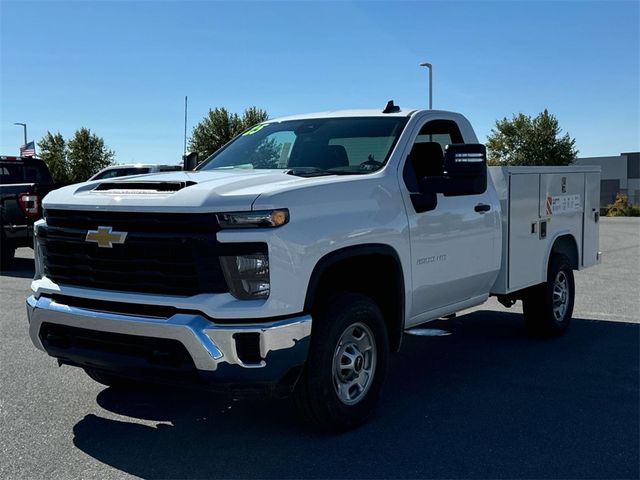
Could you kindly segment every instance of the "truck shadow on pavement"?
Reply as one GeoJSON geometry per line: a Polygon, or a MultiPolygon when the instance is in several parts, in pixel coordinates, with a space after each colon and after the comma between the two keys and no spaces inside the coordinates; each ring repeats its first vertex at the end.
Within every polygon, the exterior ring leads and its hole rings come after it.
{"type": "Polygon", "coordinates": [[[399,478],[491,478],[506,477],[637,478],[639,474],[639,325],[576,319],[566,337],[549,340],[527,338],[518,314],[478,311],[457,319],[430,325],[452,334],[438,337],[405,336],[402,352],[393,356],[383,395],[375,418],[357,430],[339,435],[324,435],[306,431],[296,420],[290,401],[231,401],[206,393],[165,389],[123,393],[107,387],[96,398],[110,418],[88,414],[74,426],[74,445],[87,454],[122,471],[145,478],[399,478]]]}

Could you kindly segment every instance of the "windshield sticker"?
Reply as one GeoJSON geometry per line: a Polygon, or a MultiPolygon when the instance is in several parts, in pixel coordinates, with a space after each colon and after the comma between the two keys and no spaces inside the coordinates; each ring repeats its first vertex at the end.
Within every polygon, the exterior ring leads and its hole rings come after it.
{"type": "Polygon", "coordinates": [[[257,125],[256,125],[244,133],[243,136],[251,135],[254,134],[259,131],[267,125],[265,124],[259,124],[257,125]]]}

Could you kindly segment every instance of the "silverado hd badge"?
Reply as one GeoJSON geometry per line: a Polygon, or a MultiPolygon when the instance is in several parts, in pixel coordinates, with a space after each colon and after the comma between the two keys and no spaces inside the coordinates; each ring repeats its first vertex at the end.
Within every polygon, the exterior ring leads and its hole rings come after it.
{"type": "Polygon", "coordinates": [[[97,243],[99,247],[106,248],[113,248],[113,244],[120,244],[124,243],[128,232],[113,232],[111,226],[100,226],[95,230],[88,230],[85,239],[88,242],[93,242],[97,243]]]}

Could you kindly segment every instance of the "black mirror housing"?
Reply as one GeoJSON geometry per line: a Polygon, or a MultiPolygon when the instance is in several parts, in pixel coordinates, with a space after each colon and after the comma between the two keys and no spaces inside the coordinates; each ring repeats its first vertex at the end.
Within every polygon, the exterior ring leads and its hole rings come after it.
{"type": "Polygon", "coordinates": [[[450,144],[445,147],[444,162],[444,166],[445,174],[450,177],[465,177],[486,175],[487,171],[486,162],[486,147],[481,144],[450,144]]]}
{"type": "Polygon", "coordinates": [[[195,169],[198,163],[198,156],[199,156],[198,152],[189,152],[188,154],[184,155],[183,156],[183,170],[186,171],[191,171],[195,169]]]}
{"type": "Polygon", "coordinates": [[[447,196],[452,196],[481,194],[485,192],[487,187],[486,147],[481,144],[452,144],[445,147],[444,164],[445,176],[426,177],[420,181],[420,188],[422,192],[430,192],[441,193],[447,196]]]}

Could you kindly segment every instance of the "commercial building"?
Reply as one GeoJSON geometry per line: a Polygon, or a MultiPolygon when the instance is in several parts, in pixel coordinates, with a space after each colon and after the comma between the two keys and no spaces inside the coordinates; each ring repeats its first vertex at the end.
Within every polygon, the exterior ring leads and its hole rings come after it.
{"type": "Polygon", "coordinates": [[[599,165],[601,168],[601,181],[600,206],[605,207],[614,201],[618,192],[623,193],[628,196],[629,202],[636,205],[640,204],[640,152],[622,153],[618,156],[577,158],[576,165],[599,165]]]}

